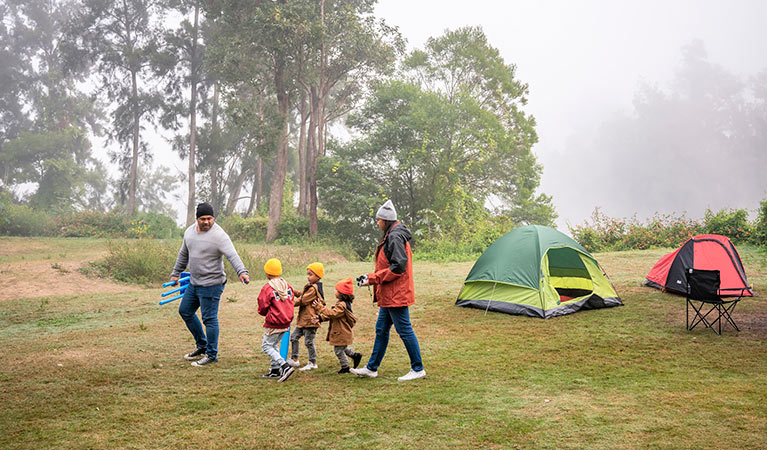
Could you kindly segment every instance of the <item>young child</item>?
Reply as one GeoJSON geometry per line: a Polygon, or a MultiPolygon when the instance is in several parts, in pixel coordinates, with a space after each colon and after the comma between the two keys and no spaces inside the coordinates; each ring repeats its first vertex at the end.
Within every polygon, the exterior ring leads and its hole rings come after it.
{"type": "Polygon", "coordinates": [[[328,332],[326,340],[334,347],[334,351],[339,360],[341,368],[337,373],[342,374],[350,372],[347,356],[351,357],[355,368],[357,368],[362,357],[360,353],[354,351],[350,346],[353,342],[353,328],[357,320],[352,311],[351,305],[354,300],[352,278],[346,278],[335,285],[335,295],[338,302],[329,308],[323,305],[317,300],[312,304],[318,311],[318,315],[313,318],[318,325],[321,321],[330,321],[328,332]]]}
{"type": "Polygon", "coordinates": [[[296,326],[290,338],[292,351],[291,358],[286,362],[293,367],[299,367],[299,340],[303,335],[308,354],[309,362],[299,370],[306,371],[318,368],[317,363],[317,355],[314,341],[319,325],[312,322],[312,318],[317,314],[316,308],[312,305],[315,300],[319,300],[321,306],[325,306],[323,289],[321,280],[324,276],[324,266],[318,262],[307,265],[306,272],[308,282],[304,287],[301,293],[294,300],[295,306],[299,308],[296,322],[296,326]]]}
{"type": "Polygon", "coordinates": [[[271,358],[271,371],[262,376],[266,378],[278,378],[278,382],[283,382],[288,379],[294,370],[280,355],[279,346],[283,336],[289,327],[294,315],[294,308],[293,303],[294,297],[293,290],[287,282],[281,277],[282,269],[280,261],[275,258],[267,260],[264,269],[268,281],[262,288],[258,298],[258,314],[265,316],[264,331],[262,343],[262,350],[271,358]]]}

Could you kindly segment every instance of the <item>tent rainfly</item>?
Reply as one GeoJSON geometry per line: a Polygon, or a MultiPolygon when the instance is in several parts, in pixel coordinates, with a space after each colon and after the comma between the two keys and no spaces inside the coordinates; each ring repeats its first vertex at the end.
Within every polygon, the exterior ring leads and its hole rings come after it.
{"type": "Polygon", "coordinates": [[[753,291],[748,283],[741,259],[735,247],[727,237],[720,235],[710,234],[695,236],[687,240],[680,248],[660,258],[650,271],[646,277],[645,285],[679,294],[686,295],[688,287],[686,274],[689,269],[720,270],[721,286],[719,290],[719,296],[753,296],[753,291]]]}
{"type": "Polygon", "coordinates": [[[492,244],[475,263],[467,277],[456,302],[457,306],[471,307],[491,311],[545,318],[569,314],[580,310],[619,306],[623,304],[612,285],[593,256],[573,239],[554,229],[544,226],[530,225],[510,231],[492,244]]]}

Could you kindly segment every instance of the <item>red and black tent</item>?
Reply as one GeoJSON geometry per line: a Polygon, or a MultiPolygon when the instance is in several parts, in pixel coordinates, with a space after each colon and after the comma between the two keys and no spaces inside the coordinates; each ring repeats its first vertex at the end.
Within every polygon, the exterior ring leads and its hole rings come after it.
{"type": "Polygon", "coordinates": [[[719,296],[753,296],[753,292],[747,281],[746,275],[739,255],[735,247],[727,237],[719,235],[698,235],[687,240],[679,249],[662,257],[650,271],[646,278],[645,285],[682,294],[687,294],[687,279],[686,274],[689,269],[720,270],[721,285],[719,292],[719,296]]]}

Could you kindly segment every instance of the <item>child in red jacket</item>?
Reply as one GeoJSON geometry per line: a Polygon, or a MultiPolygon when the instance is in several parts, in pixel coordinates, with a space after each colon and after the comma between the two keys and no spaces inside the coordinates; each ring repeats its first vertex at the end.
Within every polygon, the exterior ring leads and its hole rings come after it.
{"type": "Polygon", "coordinates": [[[282,269],[280,261],[275,258],[267,260],[264,268],[268,281],[262,288],[258,298],[258,314],[265,316],[264,331],[262,343],[262,350],[271,358],[271,371],[262,376],[266,378],[278,378],[278,382],[282,382],[288,379],[294,370],[281,356],[279,346],[283,336],[288,330],[294,314],[294,293],[290,285],[281,277],[282,269]]]}

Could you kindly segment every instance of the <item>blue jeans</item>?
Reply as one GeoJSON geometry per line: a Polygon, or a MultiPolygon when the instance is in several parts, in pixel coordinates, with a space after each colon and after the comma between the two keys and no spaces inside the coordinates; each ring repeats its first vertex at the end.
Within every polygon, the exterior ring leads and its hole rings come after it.
{"type": "Polygon", "coordinates": [[[218,316],[219,301],[225,285],[201,286],[195,286],[190,283],[186,289],[179,308],[179,313],[195,340],[197,348],[206,350],[206,354],[212,358],[217,358],[219,329],[218,316]],[[195,313],[199,308],[201,310],[202,324],[195,313]],[[202,327],[203,322],[205,326],[205,333],[202,327]]]}
{"type": "Polygon", "coordinates": [[[419,344],[410,322],[408,306],[403,307],[380,307],[378,318],[376,324],[376,335],[372,352],[369,360],[367,364],[367,368],[372,371],[377,371],[384,356],[388,345],[390,329],[393,324],[403,342],[410,358],[411,368],[416,371],[423,370],[423,366],[420,351],[419,344]]]}

